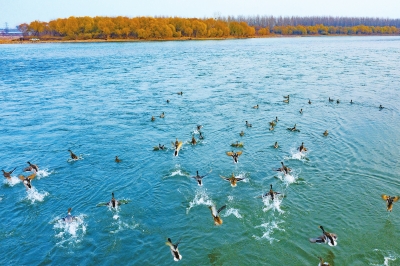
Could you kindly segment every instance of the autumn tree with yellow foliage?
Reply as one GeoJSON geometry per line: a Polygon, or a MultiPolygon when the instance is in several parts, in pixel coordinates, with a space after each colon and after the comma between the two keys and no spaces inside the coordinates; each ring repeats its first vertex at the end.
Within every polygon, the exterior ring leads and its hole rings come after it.
{"type": "Polygon", "coordinates": [[[36,20],[28,24],[24,23],[17,27],[22,32],[24,36],[32,36],[39,37],[43,39],[74,40],[103,39],[129,39],[152,40],[164,40],[182,38],[190,39],[193,38],[199,39],[216,38],[242,38],[273,35],[355,35],[388,34],[400,34],[399,29],[394,26],[371,26],[359,25],[350,27],[334,26],[327,26],[320,24],[307,26],[301,25],[276,25],[272,27],[249,26],[247,22],[241,21],[208,18],[208,19],[169,17],[138,17],[130,18],[121,16],[115,17],[76,17],[72,16],[68,18],[61,18],[47,22],[41,22],[36,20]]]}

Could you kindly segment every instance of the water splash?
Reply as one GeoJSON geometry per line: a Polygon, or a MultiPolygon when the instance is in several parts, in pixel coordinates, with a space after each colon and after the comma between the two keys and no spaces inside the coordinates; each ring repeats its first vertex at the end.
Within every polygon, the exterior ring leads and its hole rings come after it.
{"type": "Polygon", "coordinates": [[[194,199],[189,203],[189,207],[187,209],[186,213],[188,214],[191,208],[201,205],[211,206],[213,204],[206,191],[207,190],[202,189],[198,189],[200,190],[197,190],[194,199]]]}
{"type": "Polygon", "coordinates": [[[237,218],[241,219],[243,217],[239,214],[239,210],[238,209],[230,208],[226,210],[223,216],[223,217],[227,217],[231,215],[233,215],[237,218]]]}
{"type": "Polygon", "coordinates": [[[10,179],[6,178],[3,181],[4,184],[9,186],[12,187],[17,184],[21,182],[21,180],[17,177],[13,176],[12,175],[10,179]]]}
{"type": "Polygon", "coordinates": [[[130,221],[126,222],[121,220],[119,215],[114,215],[113,218],[113,220],[115,216],[118,216],[118,218],[114,220],[118,220],[114,222],[113,221],[113,225],[117,226],[118,227],[114,230],[110,231],[110,233],[115,234],[119,232],[126,230],[124,229],[133,230],[139,226],[139,224],[134,221],[134,217],[132,216],[130,221]]]}
{"type": "Polygon", "coordinates": [[[284,173],[280,172],[278,173],[277,178],[281,180],[286,186],[286,187],[290,185],[291,184],[296,182],[298,177],[297,174],[292,171],[291,173],[285,175],[284,173]]]}
{"type": "Polygon", "coordinates": [[[74,159],[70,158],[66,161],[69,162],[69,163],[81,160],[85,159],[84,158],[82,154],[81,153],[78,157],[78,159],[74,159]]]}
{"type": "Polygon", "coordinates": [[[284,197],[278,197],[278,195],[276,195],[273,200],[272,200],[270,196],[264,197],[262,199],[265,206],[263,209],[264,212],[266,212],[272,209],[273,211],[277,211],[281,214],[285,212],[280,208],[283,198],[284,197]]]}
{"type": "Polygon", "coordinates": [[[82,215],[76,216],[75,220],[69,223],[67,223],[60,218],[57,218],[53,228],[54,228],[55,232],[55,236],[57,240],[60,240],[55,244],[58,246],[64,246],[64,244],[71,245],[78,243],[82,241],[83,237],[86,233],[87,226],[85,222],[84,223],[84,218],[85,216],[81,214],[82,215]]]}
{"type": "Polygon", "coordinates": [[[270,222],[264,223],[260,225],[255,227],[256,228],[262,228],[263,230],[263,235],[260,237],[253,235],[253,236],[256,240],[260,240],[265,239],[269,241],[271,245],[273,242],[274,241],[280,241],[270,236],[277,230],[281,231],[285,231],[284,229],[279,227],[279,224],[284,222],[282,221],[272,221],[270,222]]]}
{"type": "Polygon", "coordinates": [[[44,192],[40,192],[36,190],[36,188],[32,186],[32,188],[27,190],[27,195],[26,199],[32,202],[30,203],[33,204],[37,201],[41,202],[43,201],[45,197],[49,195],[49,193],[45,191],[44,192]]]}
{"type": "Polygon", "coordinates": [[[47,169],[43,169],[39,170],[36,174],[38,175],[36,175],[37,179],[45,178],[52,174],[53,172],[54,171],[50,171],[47,169]]]}
{"type": "Polygon", "coordinates": [[[382,266],[387,266],[391,265],[388,263],[391,261],[396,261],[398,257],[397,255],[389,251],[390,252],[385,252],[378,249],[374,249],[375,252],[381,253],[384,258],[384,260],[383,264],[373,264],[371,265],[382,266]]]}

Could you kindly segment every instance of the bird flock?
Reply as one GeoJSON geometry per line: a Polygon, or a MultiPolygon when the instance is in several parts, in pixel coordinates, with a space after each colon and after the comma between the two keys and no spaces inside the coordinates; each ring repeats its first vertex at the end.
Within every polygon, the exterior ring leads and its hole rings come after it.
{"type": "MultiPolygon", "coordinates": [[[[25,172],[30,172],[29,176],[20,175],[18,176],[27,190],[32,189],[31,181],[35,178],[39,170],[38,166],[28,161],[28,166],[22,169],[25,172]]],[[[336,246],[338,238],[336,234],[325,231],[324,227],[320,225],[319,227],[322,231],[322,235],[308,240],[312,243],[324,243],[330,246],[336,246]]],[[[219,209],[213,204],[207,207],[210,209],[214,224],[217,226],[224,224],[220,214],[226,207],[226,205],[221,206],[219,209]]],[[[174,244],[170,238],[167,238],[166,246],[169,246],[174,261],[179,261],[183,258],[178,249],[181,239],[174,244]]],[[[111,208],[116,208],[129,202],[128,200],[116,200],[113,191],[112,193],[110,201],[97,204],[97,206],[107,206],[111,208]]],[[[283,193],[272,190],[274,185],[270,184],[270,190],[258,198],[266,198],[273,201],[280,197],[284,197],[283,193]]],[[[399,196],[390,196],[382,193],[381,198],[386,201],[387,211],[391,212],[393,208],[393,203],[399,201],[399,196]]],[[[224,180],[230,183],[232,187],[236,187],[238,182],[245,180],[245,178],[237,177],[232,173],[231,177],[219,176],[224,180]]],[[[195,145],[204,138],[202,131],[202,125],[197,125],[197,132],[200,138],[196,140],[194,133],[191,140],[187,143],[195,145]]],[[[232,157],[234,165],[239,162],[239,158],[243,153],[243,151],[227,151],[226,155],[232,157]]],[[[179,152],[184,142],[177,139],[172,143],[174,156],[179,156],[179,152]]],[[[69,208],[65,217],[61,218],[62,222],[69,223],[76,221],[78,217],[71,215],[72,208],[69,208]]],[[[203,186],[203,178],[209,175],[213,171],[211,170],[206,174],[201,176],[197,170],[195,175],[190,177],[197,181],[198,186],[203,186]]],[[[291,169],[281,161],[281,167],[273,170],[280,172],[284,175],[290,175],[291,169]]],[[[69,162],[79,160],[82,158],[69,149],[68,151],[70,154],[69,162]]],[[[8,172],[2,169],[3,175],[6,179],[11,180],[13,172],[18,168],[16,167],[8,172]]],[[[276,116],[269,124],[270,126],[269,130],[274,130],[279,120],[276,116]]],[[[153,147],[153,151],[165,150],[169,150],[165,145],[159,144],[153,147]]],[[[297,150],[304,155],[307,151],[303,141],[297,150]]],[[[237,141],[236,143],[232,143],[231,146],[237,148],[243,148],[245,143],[237,141]]],[[[294,126],[287,128],[288,131],[295,132],[300,132],[295,123],[294,126]]],[[[285,95],[283,102],[289,104],[290,102],[290,95],[285,95]]],[[[329,265],[329,263],[324,262],[323,258],[319,257],[320,263],[317,265],[329,265]]],[[[245,127],[250,128],[254,126],[245,120],[245,127]]],[[[118,155],[114,160],[117,163],[122,162],[118,155]]],[[[280,145],[276,141],[273,146],[276,150],[280,145]]],[[[163,111],[158,118],[165,118],[165,114],[163,111]]],[[[321,134],[328,137],[328,129],[321,134]]],[[[252,107],[254,109],[260,109],[258,104],[252,107]]],[[[153,115],[150,120],[152,122],[157,119],[153,115]]],[[[242,137],[246,134],[242,131],[238,134],[242,137]]],[[[334,99],[329,97],[328,102],[334,102],[334,99]]],[[[341,100],[337,99],[335,103],[339,104],[341,100]]],[[[378,110],[382,110],[384,107],[380,105],[378,110]]],[[[183,91],[176,93],[183,96],[183,91]]],[[[304,110],[300,109],[299,113],[303,114],[304,110]]],[[[309,99],[307,104],[312,104],[309,99]]],[[[351,99],[350,104],[354,103],[351,99]]],[[[169,99],[166,103],[170,103],[169,99]]]]}

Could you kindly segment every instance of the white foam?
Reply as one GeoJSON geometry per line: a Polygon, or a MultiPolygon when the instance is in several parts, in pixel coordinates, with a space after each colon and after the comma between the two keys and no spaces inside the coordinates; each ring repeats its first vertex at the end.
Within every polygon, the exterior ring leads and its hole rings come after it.
{"type": "Polygon", "coordinates": [[[277,176],[282,182],[288,186],[291,184],[296,182],[298,177],[297,176],[292,170],[290,173],[285,175],[283,172],[279,172],[277,176]]]}
{"type": "Polygon", "coordinates": [[[196,206],[203,205],[210,206],[213,204],[206,191],[207,190],[202,189],[199,189],[198,191],[197,189],[194,199],[189,203],[189,207],[187,209],[187,214],[189,213],[190,209],[196,206]]]}
{"type": "Polygon", "coordinates": [[[83,237],[86,233],[86,229],[87,227],[84,221],[84,215],[78,215],[80,216],[76,216],[76,219],[69,223],[66,222],[61,219],[63,218],[57,218],[57,221],[53,227],[55,231],[55,237],[59,239],[61,240],[57,242],[57,246],[61,246],[65,243],[69,244],[78,243],[82,240],[83,237]]]}
{"type": "Polygon", "coordinates": [[[282,210],[281,210],[280,206],[283,199],[284,198],[280,195],[276,195],[275,194],[274,199],[273,201],[270,196],[264,197],[262,199],[265,206],[263,209],[264,212],[266,212],[272,209],[273,211],[277,211],[281,214],[285,212],[282,210]]]}
{"type": "Polygon", "coordinates": [[[231,215],[233,215],[237,218],[241,219],[243,217],[239,214],[239,210],[238,209],[230,208],[226,210],[223,216],[223,217],[227,217],[231,215]]]}
{"type": "Polygon", "coordinates": [[[371,265],[382,266],[387,266],[391,265],[388,263],[391,261],[395,261],[398,257],[397,255],[392,253],[393,252],[385,252],[381,251],[378,249],[374,249],[375,252],[384,253],[386,254],[383,254],[384,258],[384,260],[383,264],[373,264],[371,265]]]}
{"type": "Polygon", "coordinates": [[[41,202],[43,201],[45,196],[49,195],[49,193],[44,191],[45,192],[40,192],[36,190],[36,188],[32,186],[30,190],[29,188],[27,191],[27,195],[26,199],[31,201],[32,205],[33,204],[37,201],[41,202]]]}
{"type": "Polygon", "coordinates": [[[21,182],[21,180],[17,177],[13,176],[12,175],[10,179],[6,178],[3,181],[3,183],[8,185],[12,187],[17,184],[21,182]]]}
{"type": "Polygon", "coordinates": [[[48,169],[41,169],[43,170],[39,170],[36,174],[38,175],[36,177],[39,179],[47,177],[54,172],[49,172],[48,169]]]}
{"type": "Polygon", "coordinates": [[[177,170],[173,172],[172,172],[170,176],[172,177],[178,175],[183,176],[187,176],[179,169],[177,170]]]}
{"type": "Polygon", "coordinates": [[[232,196],[228,196],[228,201],[233,201],[234,199],[234,197],[232,196]]]}
{"type": "Polygon", "coordinates": [[[280,241],[270,236],[277,230],[281,231],[285,231],[284,229],[280,228],[279,229],[279,224],[283,222],[284,221],[273,221],[265,223],[255,227],[256,228],[263,228],[263,235],[260,237],[253,235],[253,237],[257,240],[267,239],[272,245],[273,241],[280,241]]]}

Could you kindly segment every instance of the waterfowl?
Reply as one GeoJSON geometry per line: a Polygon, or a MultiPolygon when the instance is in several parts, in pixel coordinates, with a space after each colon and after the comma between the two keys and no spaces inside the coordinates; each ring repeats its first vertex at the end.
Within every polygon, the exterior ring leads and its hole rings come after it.
{"type": "Polygon", "coordinates": [[[246,122],[246,127],[252,127],[252,124],[248,123],[248,121],[244,121],[246,122]]]}
{"type": "Polygon", "coordinates": [[[381,104],[379,107],[380,111],[381,110],[384,108],[381,104]]]}
{"type": "Polygon", "coordinates": [[[326,232],[323,227],[324,226],[319,226],[321,229],[323,233],[324,238],[325,236],[325,240],[324,242],[329,244],[331,246],[336,246],[337,244],[336,239],[337,241],[337,235],[333,233],[326,232]]]}
{"type": "Polygon", "coordinates": [[[387,211],[390,211],[391,213],[393,206],[393,202],[397,202],[399,200],[399,196],[391,196],[393,197],[384,194],[380,197],[382,197],[382,199],[387,201],[387,211]]]}
{"type": "Polygon", "coordinates": [[[165,150],[166,149],[165,145],[163,145],[159,144],[158,146],[154,146],[153,149],[154,151],[161,150],[165,150]]]}
{"type": "Polygon", "coordinates": [[[277,124],[278,120],[278,117],[276,116],[275,121],[277,124]]]}
{"type": "Polygon", "coordinates": [[[274,200],[275,195],[281,194],[281,193],[274,191],[273,192],[272,185],[273,184],[270,184],[270,188],[269,192],[268,192],[262,197],[266,197],[270,196],[272,201],[273,200],[274,200]]]}
{"type": "Polygon", "coordinates": [[[296,128],[297,124],[295,124],[294,127],[290,128],[287,128],[287,130],[294,132],[299,132],[301,131],[296,128]]]}
{"type": "Polygon", "coordinates": [[[76,217],[71,215],[72,208],[69,208],[68,211],[67,217],[66,215],[64,218],[61,219],[65,222],[68,223],[74,222],[72,221],[76,220],[76,217]]]}
{"type": "Polygon", "coordinates": [[[337,235],[333,233],[330,233],[326,232],[322,226],[319,226],[321,229],[323,233],[323,235],[316,238],[311,238],[308,240],[312,243],[326,243],[330,245],[331,246],[336,246],[337,244],[337,235]]]}
{"type": "Polygon", "coordinates": [[[244,134],[244,131],[242,131],[238,134],[241,136],[244,136],[245,132],[244,134]]]}
{"type": "Polygon", "coordinates": [[[176,139],[175,143],[172,143],[175,149],[174,152],[174,156],[178,156],[179,152],[179,151],[181,148],[183,143],[182,141],[178,141],[178,139],[176,139]]]}
{"type": "Polygon", "coordinates": [[[183,95],[183,92],[181,91],[176,94],[180,95],[183,95]]]}
{"type": "Polygon", "coordinates": [[[114,198],[114,194],[112,191],[112,199],[107,203],[105,204],[110,207],[115,208],[121,205],[129,203],[128,202],[128,200],[117,200],[114,198]]]}
{"type": "Polygon", "coordinates": [[[204,139],[204,135],[203,137],[202,132],[199,132],[199,139],[202,140],[204,139]]]}
{"type": "Polygon", "coordinates": [[[329,132],[328,134],[328,130],[325,130],[323,134],[324,136],[328,136],[329,132]]]}
{"type": "Polygon", "coordinates": [[[289,98],[286,99],[282,101],[285,103],[289,103],[289,98]]]}
{"type": "Polygon", "coordinates": [[[70,153],[71,158],[74,160],[78,160],[79,159],[77,155],[76,155],[70,150],[68,150],[70,153]]]}
{"type": "Polygon", "coordinates": [[[227,155],[232,157],[234,161],[234,163],[238,163],[238,158],[242,153],[242,151],[236,152],[230,151],[232,152],[226,152],[227,155]]]}
{"type": "Polygon", "coordinates": [[[307,150],[306,146],[305,148],[303,141],[301,145],[298,149],[300,152],[304,152],[302,151],[306,152],[307,150]]]}
{"type": "Polygon", "coordinates": [[[259,107],[258,103],[256,106],[253,106],[254,109],[258,109],[259,107]]]}
{"type": "Polygon", "coordinates": [[[333,102],[334,100],[335,99],[331,99],[329,96],[329,102],[333,102]]]}
{"type": "Polygon", "coordinates": [[[274,130],[274,126],[270,126],[269,130],[272,131],[274,130]]]}
{"type": "Polygon", "coordinates": [[[30,175],[26,177],[22,175],[19,176],[19,179],[23,181],[23,183],[27,190],[32,188],[31,184],[31,180],[33,180],[35,178],[36,174],[36,172],[35,172],[30,175]]]}
{"type": "Polygon", "coordinates": [[[200,131],[203,126],[201,125],[197,125],[197,130],[200,131]]]}
{"type": "Polygon", "coordinates": [[[7,172],[2,169],[3,175],[5,178],[10,179],[11,179],[11,174],[15,171],[16,167],[14,169],[9,172],[7,172]]]}
{"type": "Polygon", "coordinates": [[[324,262],[324,260],[320,257],[319,256],[320,264],[319,262],[318,266],[330,266],[330,264],[326,262],[324,262]]]}
{"type": "Polygon", "coordinates": [[[30,165],[23,170],[26,171],[31,171],[38,172],[39,170],[38,166],[34,164],[32,164],[28,161],[27,163],[30,165]]]}
{"type": "Polygon", "coordinates": [[[340,102],[340,100],[338,98],[336,102],[337,102],[338,105],[340,102]]]}
{"type": "Polygon", "coordinates": [[[163,111],[160,116],[160,118],[164,118],[165,117],[165,113],[163,111]]]}
{"type": "Polygon", "coordinates": [[[310,105],[311,103],[310,98],[308,102],[310,105]]]}
{"type": "Polygon", "coordinates": [[[289,173],[290,171],[291,173],[291,169],[289,167],[285,166],[283,162],[281,162],[282,167],[275,170],[278,171],[283,172],[285,175],[289,173]]]}
{"type": "Polygon", "coordinates": [[[275,142],[274,146],[273,146],[275,149],[279,147],[278,142],[275,142]]]}
{"type": "Polygon", "coordinates": [[[285,96],[287,95],[283,96],[283,98],[289,99],[290,97],[290,95],[285,96]]]}
{"type": "Polygon", "coordinates": [[[170,100],[168,99],[165,101],[168,103],[170,103],[170,100]]]}
{"type": "Polygon", "coordinates": [[[353,102],[351,98],[350,104],[353,104],[353,102]]]}
{"type": "Polygon", "coordinates": [[[179,253],[178,246],[180,242],[180,240],[175,244],[173,244],[170,238],[168,238],[166,243],[170,248],[171,253],[174,259],[174,261],[180,261],[182,258],[181,254],[179,253]]]}
{"type": "Polygon", "coordinates": [[[274,120],[270,122],[269,121],[269,125],[273,127],[276,126],[276,122],[274,120]]]}
{"type": "Polygon", "coordinates": [[[153,115],[151,118],[151,121],[155,121],[155,117],[153,115]]]}
{"type": "Polygon", "coordinates": [[[196,145],[197,142],[195,138],[194,139],[194,135],[192,135],[191,143],[192,145],[196,145]]]}
{"type": "Polygon", "coordinates": [[[237,186],[237,182],[240,181],[242,181],[246,178],[239,178],[235,177],[233,173],[232,172],[232,176],[230,177],[219,176],[221,177],[221,178],[229,182],[230,182],[232,187],[236,187],[237,186]]]}
{"type": "Polygon", "coordinates": [[[115,156],[115,161],[116,163],[120,163],[121,161],[122,160],[117,157],[119,156],[115,156]]]}
{"type": "Polygon", "coordinates": [[[212,217],[213,215],[214,224],[216,225],[220,225],[224,222],[223,221],[220,217],[219,214],[222,210],[226,208],[226,205],[223,206],[217,210],[216,209],[215,205],[211,205],[213,206],[209,206],[209,208],[211,211],[212,217]]]}
{"type": "Polygon", "coordinates": [[[210,173],[211,171],[205,175],[201,176],[199,174],[197,170],[196,172],[196,176],[192,176],[192,178],[196,179],[196,182],[197,180],[199,186],[202,186],[202,179],[210,173]]]}
{"type": "Polygon", "coordinates": [[[236,143],[232,143],[231,146],[234,147],[241,148],[245,145],[241,142],[240,144],[238,141],[236,143]]]}
{"type": "Polygon", "coordinates": [[[301,115],[303,112],[303,110],[301,108],[299,112],[301,115]]]}

